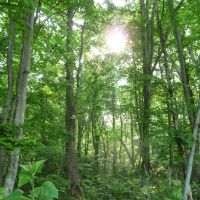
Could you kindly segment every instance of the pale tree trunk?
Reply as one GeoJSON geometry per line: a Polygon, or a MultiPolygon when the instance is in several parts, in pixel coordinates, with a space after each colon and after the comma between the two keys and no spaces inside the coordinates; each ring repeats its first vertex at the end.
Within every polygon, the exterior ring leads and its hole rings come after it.
{"type": "Polygon", "coordinates": [[[7,91],[5,104],[3,108],[2,115],[2,124],[7,124],[9,121],[9,114],[11,110],[11,105],[13,94],[13,59],[13,47],[15,31],[14,32],[15,27],[14,20],[13,21],[14,16],[12,14],[10,9],[9,8],[10,16],[9,33],[8,47],[7,54],[7,63],[8,81],[8,86],[7,91]]]}
{"type": "MultiPolygon", "coordinates": [[[[182,81],[184,95],[187,108],[188,116],[191,128],[192,131],[194,129],[195,117],[195,111],[194,113],[195,106],[193,94],[190,84],[190,79],[188,69],[185,58],[184,51],[183,52],[182,37],[179,28],[176,18],[176,10],[178,10],[178,9],[174,7],[174,0],[169,0],[170,9],[171,19],[171,23],[173,27],[173,34],[176,40],[177,47],[177,51],[180,65],[181,73],[181,83],[182,81]]],[[[195,171],[198,182],[199,182],[200,173],[199,169],[196,169],[195,171]]],[[[178,7],[180,7],[184,1],[185,0],[182,0],[178,7]]],[[[190,199],[192,198],[192,194],[190,191],[190,199]]],[[[195,167],[199,166],[199,162],[198,164],[197,162],[195,167]]]]}
{"type": "MultiPolygon", "coordinates": [[[[13,18],[14,18],[10,8],[9,9],[10,15],[10,19],[8,35],[9,35],[8,45],[7,56],[7,64],[8,80],[8,84],[6,98],[4,106],[2,112],[2,125],[5,125],[9,123],[9,115],[11,111],[12,104],[13,90],[13,51],[13,47],[15,31],[14,32],[15,26],[13,18]]],[[[5,149],[3,147],[1,148],[0,149],[0,187],[2,186],[3,182],[4,169],[5,165],[6,153],[5,149]]]]}
{"type": "Polygon", "coordinates": [[[132,156],[130,152],[129,151],[128,147],[127,146],[124,142],[123,139],[120,138],[120,141],[122,145],[123,146],[126,153],[129,159],[132,169],[134,169],[134,161],[132,156]]]}
{"type": "Polygon", "coordinates": [[[192,147],[190,152],[188,164],[187,169],[185,181],[184,186],[183,198],[181,199],[186,200],[187,200],[189,196],[189,199],[191,199],[191,198],[190,181],[192,172],[193,162],[195,151],[195,149],[197,141],[197,136],[199,128],[200,122],[200,99],[199,97],[199,101],[198,110],[196,116],[196,117],[193,130],[193,138],[192,147]]]}
{"type": "MultiPolygon", "coordinates": [[[[26,106],[26,99],[28,75],[29,75],[31,58],[32,48],[33,31],[34,15],[34,8],[28,8],[25,12],[25,21],[24,34],[22,50],[20,64],[17,81],[16,103],[16,107],[14,121],[14,125],[18,128],[16,136],[19,141],[23,136],[23,129],[22,127],[24,123],[25,114],[26,106]]],[[[8,168],[8,171],[5,178],[4,186],[7,190],[7,194],[11,193],[14,187],[14,185],[17,173],[19,158],[20,148],[18,147],[11,151],[10,158],[10,160],[8,168]]],[[[33,5],[35,5],[35,0],[33,0],[33,5]]]]}
{"type": "Polygon", "coordinates": [[[75,148],[76,126],[75,120],[76,114],[75,105],[74,82],[73,73],[75,64],[74,63],[72,43],[71,44],[72,37],[72,33],[73,19],[74,13],[73,9],[69,8],[67,12],[67,33],[66,48],[67,54],[65,66],[66,68],[66,79],[67,83],[66,90],[66,125],[67,135],[66,148],[67,166],[67,170],[68,174],[71,184],[71,191],[72,195],[78,198],[82,197],[82,189],[80,185],[80,176],[77,167],[77,162],[75,148]]]}
{"type": "MultiPolygon", "coordinates": [[[[123,138],[123,123],[122,114],[120,117],[120,121],[121,135],[119,139],[120,143],[120,151],[119,156],[120,162],[120,166],[123,166],[124,160],[123,161],[122,151],[122,147],[123,147],[129,159],[131,166],[131,167],[133,170],[135,166],[134,153],[134,148],[133,133],[133,121],[131,123],[131,152],[130,152],[128,147],[124,141],[123,138]]],[[[131,116],[131,120],[133,120],[133,119],[131,116]]]]}

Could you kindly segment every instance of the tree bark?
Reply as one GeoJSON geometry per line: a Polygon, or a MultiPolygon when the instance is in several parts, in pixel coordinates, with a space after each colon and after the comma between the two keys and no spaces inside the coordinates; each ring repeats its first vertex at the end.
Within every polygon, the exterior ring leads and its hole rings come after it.
{"type": "Polygon", "coordinates": [[[200,122],[200,97],[199,99],[198,106],[198,110],[196,116],[195,122],[194,125],[193,134],[193,138],[192,147],[190,152],[188,164],[187,169],[185,181],[184,186],[183,198],[181,199],[186,200],[187,200],[189,195],[190,198],[191,195],[190,190],[191,192],[190,187],[190,180],[192,172],[193,162],[195,151],[197,140],[197,136],[199,128],[200,122]]]}
{"type": "MultiPolygon", "coordinates": [[[[34,19],[34,9],[33,7],[25,10],[25,23],[24,34],[22,50],[20,64],[17,81],[16,103],[16,108],[14,120],[14,124],[17,128],[17,132],[16,136],[18,140],[22,139],[23,135],[23,127],[25,116],[26,104],[27,82],[30,69],[31,56],[32,52],[33,27],[34,19]]],[[[18,147],[11,152],[10,157],[10,162],[8,167],[8,171],[5,178],[4,186],[7,190],[7,194],[11,193],[14,187],[14,185],[17,173],[19,158],[20,148],[18,147]]],[[[35,6],[35,0],[31,1],[35,6]]]]}
{"type": "Polygon", "coordinates": [[[74,80],[73,76],[74,66],[74,58],[72,44],[71,42],[72,38],[72,32],[73,20],[74,12],[72,8],[69,8],[67,12],[67,31],[66,49],[67,53],[65,66],[66,68],[66,79],[67,83],[66,88],[66,124],[67,136],[66,147],[67,167],[67,171],[71,184],[71,194],[79,199],[82,195],[82,189],[80,185],[80,176],[77,167],[77,162],[75,150],[76,125],[75,121],[76,119],[75,101],[74,86],[74,80]]]}
{"type": "Polygon", "coordinates": [[[93,109],[92,114],[92,134],[93,140],[94,156],[94,169],[95,173],[98,173],[99,169],[99,150],[100,140],[100,136],[98,132],[97,131],[97,124],[96,120],[97,121],[96,115],[95,111],[96,113],[95,109],[93,109]]]}
{"type": "MultiPolygon", "coordinates": [[[[187,108],[187,111],[191,129],[193,132],[195,120],[195,106],[193,94],[190,84],[190,79],[188,69],[188,67],[186,63],[183,47],[182,42],[182,38],[178,24],[176,18],[176,12],[178,9],[174,7],[174,0],[169,0],[170,9],[171,19],[171,23],[173,27],[173,34],[176,40],[177,50],[179,61],[180,65],[181,73],[180,75],[183,88],[184,96],[187,108]]],[[[195,167],[196,175],[195,177],[199,183],[200,179],[200,172],[198,168],[199,164],[199,162],[195,163],[195,167]]],[[[179,9],[182,4],[183,2],[183,0],[182,3],[178,5],[179,9]]],[[[200,137],[200,135],[197,136],[200,137]]]]}
{"type": "MultiPolygon", "coordinates": [[[[81,39],[80,43],[79,58],[78,68],[77,72],[76,81],[77,86],[76,91],[76,106],[78,109],[79,105],[78,100],[80,91],[81,77],[81,73],[83,65],[82,60],[84,48],[84,38],[85,24],[85,20],[84,23],[82,27],[81,28],[81,39]]],[[[81,116],[79,116],[77,120],[78,120],[78,134],[77,149],[77,153],[79,160],[81,156],[81,145],[83,133],[82,130],[83,130],[83,126],[81,118],[81,116]]]]}
{"type": "Polygon", "coordinates": [[[149,12],[150,4],[149,0],[147,0],[145,5],[144,0],[140,0],[140,9],[142,21],[141,28],[141,35],[143,58],[143,73],[144,77],[143,84],[143,111],[142,132],[140,133],[141,145],[141,155],[142,161],[141,166],[142,174],[148,176],[148,175],[150,171],[150,154],[149,139],[150,117],[150,105],[151,93],[150,91],[151,87],[152,65],[152,60],[154,44],[153,39],[154,22],[154,18],[155,6],[153,6],[152,11],[151,18],[149,12]]]}
{"type": "MultiPolygon", "coordinates": [[[[10,20],[8,33],[9,37],[8,43],[7,58],[7,64],[8,80],[7,91],[5,103],[2,110],[2,125],[5,125],[9,123],[9,115],[11,111],[12,104],[13,90],[13,49],[14,38],[15,34],[15,30],[14,17],[11,11],[11,9],[9,6],[10,20]]],[[[2,146],[0,149],[0,188],[3,184],[4,168],[5,166],[6,152],[4,148],[2,146]]]]}

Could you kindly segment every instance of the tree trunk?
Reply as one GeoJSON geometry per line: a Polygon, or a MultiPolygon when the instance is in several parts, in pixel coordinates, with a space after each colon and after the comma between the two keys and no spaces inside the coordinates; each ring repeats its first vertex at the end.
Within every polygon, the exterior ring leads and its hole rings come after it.
{"type": "MultiPolygon", "coordinates": [[[[122,152],[123,146],[121,142],[120,141],[119,154],[119,163],[120,167],[123,166],[124,162],[123,161],[123,150],[122,152]]],[[[121,112],[120,117],[120,139],[118,140],[122,141],[123,139],[123,117],[121,112]]]]}
{"type": "Polygon", "coordinates": [[[187,169],[185,181],[184,185],[183,200],[187,200],[189,195],[190,198],[191,194],[190,185],[190,180],[192,172],[193,162],[195,151],[195,149],[197,141],[197,136],[199,128],[200,122],[200,97],[199,99],[198,106],[198,110],[197,112],[195,121],[194,125],[193,134],[193,138],[192,147],[190,152],[188,164],[187,169]]]}
{"type": "MultiPolygon", "coordinates": [[[[157,22],[160,38],[161,50],[163,54],[164,65],[165,73],[166,78],[168,86],[167,91],[167,100],[168,120],[168,133],[170,138],[174,137],[175,136],[176,143],[178,148],[178,152],[181,159],[180,164],[181,168],[182,166],[182,170],[183,178],[185,175],[185,161],[183,147],[182,142],[179,135],[180,134],[179,129],[178,117],[176,111],[175,104],[175,100],[174,93],[172,85],[172,79],[169,64],[168,59],[168,55],[166,45],[168,35],[165,36],[162,25],[161,20],[162,17],[159,17],[158,12],[157,13],[157,22]],[[173,137],[172,133],[172,121],[175,134],[173,137]]],[[[169,148],[170,150],[170,159],[169,163],[170,167],[170,172],[172,168],[172,146],[171,143],[169,148]]]]}
{"type": "Polygon", "coordinates": [[[173,33],[176,40],[178,55],[181,71],[181,79],[183,87],[184,95],[186,102],[189,120],[190,122],[191,128],[193,131],[193,127],[195,119],[195,116],[194,107],[195,109],[193,95],[192,90],[190,86],[189,80],[189,76],[188,69],[186,64],[185,57],[183,51],[182,40],[180,32],[176,19],[176,15],[174,5],[174,0],[169,0],[171,16],[171,21],[173,28],[173,33]]]}
{"type": "Polygon", "coordinates": [[[109,146],[108,131],[106,129],[105,121],[103,121],[103,131],[102,129],[103,133],[102,136],[103,150],[104,154],[103,165],[104,173],[106,174],[108,173],[109,161],[108,163],[109,159],[108,161],[109,155],[109,146]]]}
{"type": "Polygon", "coordinates": [[[66,49],[67,53],[65,66],[66,68],[66,79],[67,83],[66,88],[66,125],[67,135],[66,148],[67,166],[67,170],[68,174],[71,184],[71,191],[72,195],[78,198],[82,197],[82,189],[80,185],[80,176],[77,167],[77,162],[75,150],[76,125],[75,121],[76,115],[74,87],[74,77],[73,79],[74,63],[73,50],[71,45],[72,35],[73,18],[74,12],[70,7],[67,12],[67,31],[66,49]]]}
{"type": "MultiPolygon", "coordinates": [[[[17,132],[16,136],[19,141],[23,136],[23,129],[22,127],[24,123],[26,106],[26,101],[27,85],[28,77],[30,69],[31,56],[32,52],[33,27],[34,19],[34,7],[26,9],[25,14],[25,23],[24,34],[22,50],[20,64],[17,81],[16,103],[16,108],[14,120],[14,124],[17,128],[17,132]]],[[[14,187],[14,185],[17,173],[19,158],[20,148],[18,147],[11,152],[10,158],[10,162],[8,167],[8,171],[5,178],[4,186],[7,190],[7,194],[11,193],[14,187]]],[[[31,1],[35,6],[35,0],[31,1]]]]}
{"type": "Polygon", "coordinates": [[[133,120],[133,114],[130,114],[131,120],[130,126],[131,136],[131,156],[132,160],[131,161],[132,169],[134,169],[135,165],[135,150],[134,147],[135,149],[134,145],[135,147],[134,142],[134,136],[133,125],[134,127],[133,120]]]}
{"type": "MultiPolygon", "coordinates": [[[[76,93],[76,105],[77,109],[79,107],[78,102],[79,95],[80,91],[81,77],[81,73],[83,65],[82,61],[84,46],[84,38],[85,24],[85,20],[84,23],[82,27],[81,28],[81,39],[80,43],[79,58],[78,68],[77,73],[76,82],[77,86],[76,93]]],[[[79,160],[81,156],[81,150],[82,134],[83,134],[82,129],[83,125],[82,124],[81,117],[82,116],[78,117],[78,134],[77,149],[77,153],[79,160]]]]}
{"type": "Polygon", "coordinates": [[[83,133],[83,126],[79,118],[78,121],[78,134],[77,149],[77,155],[80,161],[81,157],[81,145],[83,133]]]}
{"type": "Polygon", "coordinates": [[[150,6],[150,2],[147,0],[145,5],[144,0],[140,0],[140,9],[142,21],[141,28],[141,36],[143,56],[143,74],[144,78],[143,83],[143,111],[142,132],[140,133],[141,145],[141,157],[142,159],[141,168],[143,176],[146,174],[148,176],[150,169],[150,154],[149,139],[150,117],[150,102],[151,96],[150,91],[151,87],[152,65],[153,47],[154,49],[153,36],[154,19],[155,5],[154,7],[153,5],[151,19],[150,16],[149,10],[150,6]]]}
{"type": "Polygon", "coordinates": [[[99,150],[100,140],[100,136],[98,132],[97,131],[97,126],[96,121],[97,121],[96,117],[95,110],[93,110],[92,119],[92,135],[93,139],[94,155],[94,169],[95,173],[98,173],[99,169],[99,150]]]}
{"type": "MultiPolygon", "coordinates": [[[[85,138],[84,151],[84,156],[86,157],[88,154],[89,138],[89,128],[88,129],[86,128],[85,138]]],[[[90,127],[87,125],[86,125],[86,127],[90,127]]]]}
{"type": "MultiPolygon", "coordinates": [[[[2,124],[5,125],[9,123],[9,115],[11,111],[12,104],[13,90],[13,51],[13,47],[15,32],[14,30],[15,28],[14,20],[13,19],[14,17],[11,11],[10,7],[9,6],[10,18],[9,29],[8,33],[9,37],[8,43],[7,58],[7,64],[8,80],[8,84],[6,98],[4,106],[2,112],[2,124]]],[[[4,168],[5,166],[6,152],[4,148],[2,146],[0,149],[0,188],[3,184],[4,168]]]]}
{"type": "MultiPolygon", "coordinates": [[[[179,28],[176,18],[176,10],[174,6],[174,0],[169,0],[170,9],[171,19],[171,23],[173,27],[173,34],[176,40],[177,50],[180,65],[181,73],[181,80],[183,88],[184,95],[187,108],[187,111],[191,129],[192,130],[194,129],[195,117],[195,106],[193,94],[190,84],[190,79],[188,70],[188,66],[187,66],[183,49],[182,40],[181,34],[179,28]]],[[[195,163],[196,172],[195,175],[198,182],[200,181],[200,172],[197,168],[199,165],[199,163],[195,163]]],[[[200,136],[200,135],[198,136],[199,138],[200,136]]]]}
{"type": "Polygon", "coordinates": [[[10,15],[9,33],[8,47],[7,54],[7,62],[8,80],[8,85],[6,97],[5,104],[3,108],[2,115],[2,124],[7,124],[9,121],[9,114],[11,110],[11,106],[13,94],[13,59],[13,46],[15,33],[14,28],[15,30],[15,26],[13,18],[14,17],[12,14],[11,9],[9,9],[10,15]]]}
{"type": "Polygon", "coordinates": [[[116,134],[117,136],[116,129],[116,123],[115,119],[116,115],[116,90],[114,87],[112,95],[112,119],[113,119],[112,121],[113,135],[114,139],[113,146],[113,162],[112,164],[113,174],[116,174],[117,172],[117,156],[116,141],[117,143],[116,138],[116,134]]]}

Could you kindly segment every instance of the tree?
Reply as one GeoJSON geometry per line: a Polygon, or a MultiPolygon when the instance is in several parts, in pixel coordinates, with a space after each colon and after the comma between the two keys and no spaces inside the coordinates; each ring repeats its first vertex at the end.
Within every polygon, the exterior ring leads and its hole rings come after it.
{"type": "Polygon", "coordinates": [[[67,15],[67,28],[68,34],[67,32],[66,48],[67,54],[65,66],[66,68],[66,79],[67,83],[66,88],[66,116],[67,138],[66,145],[67,167],[68,173],[71,183],[71,189],[72,195],[76,196],[77,197],[81,197],[82,193],[82,190],[80,184],[80,179],[79,174],[77,169],[77,165],[75,147],[76,123],[75,125],[75,122],[76,114],[74,86],[74,80],[73,76],[74,66],[74,58],[72,45],[71,40],[72,42],[72,36],[71,38],[72,32],[72,31],[74,11],[72,8],[68,8],[67,15]]]}
{"type": "MultiPolygon", "coordinates": [[[[25,5],[29,7],[25,9],[25,25],[24,29],[23,42],[21,54],[21,58],[19,70],[18,75],[16,90],[17,90],[16,95],[16,101],[14,122],[14,126],[18,127],[17,128],[17,132],[16,135],[17,140],[21,140],[23,136],[23,129],[24,119],[26,107],[26,97],[27,87],[28,75],[30,71],[31,54],[32,48],[31,44],[32,42],[33,35],[34,17],[34,10],[36,5],[36,1],[34,0],[29,3],[31,4],[25,5]]],[[[8,194],[12,192],[14,185],[17,173],[19,158],[20,149],[21,148],[17,147],[11,151],[10,155],[10,159],[7,174],[6,174],[4,186],[7,190],[8,194]]]]}

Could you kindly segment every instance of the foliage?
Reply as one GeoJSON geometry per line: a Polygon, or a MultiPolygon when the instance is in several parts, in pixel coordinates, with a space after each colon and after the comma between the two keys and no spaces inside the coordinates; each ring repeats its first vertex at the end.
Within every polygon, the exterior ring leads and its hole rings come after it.
{"type": "MultiPolygon", "coordinates": [[[[67,104],[66,99],[66,88],[69,84],[66,80],[67,61],[70,57],[73,61],[70,67],[72,68],[71,84],[74,95],[71,97],[74,101],[75,134],[73,138],[74,155],[80,175],[85,200],[129,200],[150,198],[154,200],[178,200],[182,198],[182,193],[189,152],[193,142],[191,134],[193,125],[190,120],[190,112],[195,116],[200,88],[200,17],[199,13],[200,1],[196,0],[144,1],[124,0],[124,6],[118,5],[118,1],[112,0],[70,0],[66,1],[40,0],[38,6],[31,0],[0,0],[0,111],[0,186],[7,175],[11,152],[16,148],[20,148],[20,169],[17,173],[17,181],[14,192],[4,199],[58,199],[65,200],[73,199],[70,177],[77,176],[68,172],[67,166],[69,162],[67,154],[68,137],[66,127],[67,104]],[[21,48],[23,44],[24,18],[26,8],[31,9],[36,8],[35,15],[31,65],[27,90],[26,111],[24,125],[14,126],[16,96],[18,92],[17,83],[18,72],[21,61],[21,48]],[[118,26],[126,30],[128,41],[124,50],[118,54],[111,52],[107,47],[106,42],[107,34],[114,26],[118,26]],[[9,81],[8,61],[10,32],[10,22],[14,18],[14,34],[12,60],[12,90],[13,94],[8,106],[6,104],[9,81]],[[69,36],[67,13],[69,9],[73,9],[73,26],[69,36]],[[171,15],[170,1],[174,3],[176,9],[175,15],[171,15]],[[8,119],[4,119],[3,112],[4,108],[8,108],[8,119]],[[144,87],[147,81],[150,94],[146,96],[144,87]],[[142,166],[148,159],[150,167],[149,171],[142,166]],[[191,93],[190,99],[192,106],[188,106],[186,95],[191,93]],[[23,128],[23,137],[18,138],[18,134],[23,128]],[[145,16],[141,17],[143,1],[145,16]],[[176,38],[175,32],[179,32],[180,39],[176,38]],[[153,50],[145,56],[143,52],[153,50]],[[148,134],[144,134],[146,126],[148,134]],[[186,85],[183,80],[189,80],[186,85]],[[184,90],[190,88],[190,93],[184,90]],[[182,55],[179,54],[182,46],[182,55]],[[182,77],[185,70],[186,76],[182,77]],[[2,168],[3,159],[5,164],[2,168]]],[[[197,144],[193,167],[193,175],[191,181],[191,187],[194,199],[200,199],[199,144],[197,144]]],[[[5,190],[0,187],[0,199],[4,197],[5,190]]]]}
{"type": "Polygon", "coordinates": [[[26,198],[23,194],[24,193],[22,190],[18,189],[14,191],[8,196],[3,199],[5,200],[37,200],[35,199],[42,200],[52,200],[56,198],[58,198],[58,191],[54,184],[50,181],[44,181],[41,186],[37,187],[35,187],[35,181],[37,177],[38,173],[41,173],[41,171],[44,166],[45,160],[41,160],[34,163],[35,164],[21,165],[21,170],[19,175],[18,188],[20,188],[27,184],[30,184],[32,188],[28,193],[29,193],[26,198]]]}

